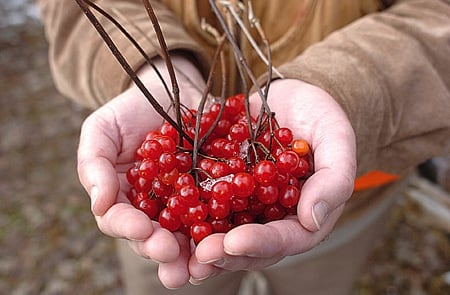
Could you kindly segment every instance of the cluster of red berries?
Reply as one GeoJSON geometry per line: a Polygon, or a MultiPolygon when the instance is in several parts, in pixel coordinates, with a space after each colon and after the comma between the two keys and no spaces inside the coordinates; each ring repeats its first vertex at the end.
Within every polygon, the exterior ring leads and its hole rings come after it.
{"type": "MultiPolygon", "coordinates": [[[[312,158],[308,143],[300,139],[294,139],[291,130],[287,128],[274,127],[266,122],[256,133],[255,140],[250,141],[250,132],[257,122],[253,119],[248,120],[245,111],[243,94],[227,98],[219,122],[214,122],[219,115],[222,106],[218,103],[212,104],[208,111],[201,115],[199,127],[199,138],[208,135],[197,156],[194,168],[191,142],[184,139],[181,146],[178,132],[171,124],[165,123],[157,130],[150,131],[136,152],[134,165],[126,173],[127,179],[131,186],[127,196],[133,205],[147,214],[151,219],[159,222],[161,226],[173,232],[179,231],[193,238],[196,243],[212,233],[228,231],[238,225],[255,222],[262,223],[281,219],[289,214],[296,214],[296,206],[299,200],[301,187],[304,181],[312,172],[312,158]]],[[[196,121],[195,111],[191,111],[183,117],[184,127],[188,135],[194,138],[196,121]]]]}

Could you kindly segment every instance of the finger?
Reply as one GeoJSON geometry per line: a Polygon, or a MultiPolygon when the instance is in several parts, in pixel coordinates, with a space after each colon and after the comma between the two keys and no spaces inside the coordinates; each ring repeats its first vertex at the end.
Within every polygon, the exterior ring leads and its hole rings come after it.
{"type": "Polygon", "coordinates": [[[188,282],[190,277],[189,272],[188,266],[190,255],[190,248],[189,239],[184,235],[180,233],[174,233],[180,247],[180,253],[176,260],[166,263],[161,263],[158,270],[158,275],[162,284],[169,289],[175,289],[179,288],[183,286],[188,282]]]}
{"type": "MultiPolygon", "coordinates": [[[[356,169],[356,146],[353,130],[345,120],[339,121],[340,128],[333,129],[333,132],[329,132],[325,134],[314,134],[312,143],[314,158],[314,173],[304,184],[301,191],[301,195],[298,206],[298,216],[301,223],[304,227],[311,231],[315,231],[319,230],[331,212],[346,202],[352,194],[356,169]]],[[[320,130],[329,130],[329,126],[336,126],[335,122],[330,122],[320,130]]]]}
{"type": "Polygon", "coordinates": [[[213,235],[207,238],[199,244],[196,251],[196,255],[199,263],[210,264],[220,268],[234,271],[241,269],[248,269],[255,270],[263,268],[273,264],[285,257],[305,252],[313,248],[329,235],[336,221],[342,212],[343,206],[341,206],[332,213],[320,231],[312,232],[304,228],[298,221],[295,216],[283,220],[275,221],[265,224],[248,224],[237,227],[222,237],[213,235]]]}
{"type": "Polygon", "coordinates": [[[110,206],[115,203],[119,189],[119,181],[115,169],[115,161],[117,157],[118,151],[115,141],[111,136],[105,135],[113,131],[105,132],[105,127],[102,127],[105,123],[98,119],[97,116],[90,116],[83,124],[81,131],[79,147],[78,148],[78,164],[77,166],[80,182],[91,197],[91,205],[94,215],[103,215],[110,206]]]}
{"type": "Polygon", "coordinates": [[[159,263],[166,263],[175,261],[179,257],[180,253],[180,248],[177,240],[174,234],[162,228],[154,222],[153,224],[154,230],[150,237],[144,241],[129,241],[130,247],[139,255],[143,257],[151,259],[159,263]]]}
{"type": "Polygon", "coordinates": [[[110,207],[104,215],[96,217],[97,224],[100,230],[107,235],[116,238],[121,238],[138,241],[143,241],[149,238],[153,231],[153,226],[151,220],[142,211],[138,210],[131,205],[126,203],[117,203],[110,207]]]}

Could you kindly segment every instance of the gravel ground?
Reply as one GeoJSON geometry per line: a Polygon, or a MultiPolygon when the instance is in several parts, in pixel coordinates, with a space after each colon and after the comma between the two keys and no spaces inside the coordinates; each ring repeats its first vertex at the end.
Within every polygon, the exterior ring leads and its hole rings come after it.
{"type": "MultiPolygon", "coordinates": [[[[88,198],[78,182],[75,165],[75,155],[80,124],[88,112],[60,96],[53,87],[46,58],[47,48],[41,26],[35,21],[29,20],[23,25],[1,27],[0,42],[0,194],[2,198],[0,209],[0,294],[26,295],[31,294],[122,294],[117,258],[112,240],[99,232],[90,213],[88,198]]],[[[450,271],[450,237],[448,233],[427,222],[418,206],[406,198],[395,207],[384,240],[378,241],[376,251],[369,261],[358,283],[357,294],[390,294],[437,295],[450,294],[450,288],[443,275],[450,271]]]]}

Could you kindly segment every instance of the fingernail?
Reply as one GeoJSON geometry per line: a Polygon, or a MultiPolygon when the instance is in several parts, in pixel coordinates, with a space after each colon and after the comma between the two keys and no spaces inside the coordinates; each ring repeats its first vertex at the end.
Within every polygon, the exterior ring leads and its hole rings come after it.
{"type": "Polygon", "coordinates": [[[196,279],[192,277],[190,277],[189,282],[193,285],[200,285],[206,280],[210,278],[212,278],[218,275],[218,272],[214,272],[203,278],[196,279]]]}
{"type": "Polygon", "coordinates": [[[315,224],[317,228],[317,230],[320,230],[321,226],[325,221],[328,216],[329,209],[327,203],[323,201],[320,201],[314,205],[312,209],[312,217],[315,224]]]}
{"type": "Polygon", "coordinates": [[[99,190],[97,186],[93,186],[90,192],[91,202],[91,209],[94,214],[95,214],[94,209],[95,203],[97,199],[99,194],[99,190]]]}
{"type": "Polygon", "coordinates": [[[191,277],[189,280],[189,282],[193,285],[200,285],[202,284],[204,280],[205,280],[210,276],[206,276],[208,277],[197,279],[195,279],[191,277]]]}
{"type": "Polygon", "coordinates": [[[212,264],[212,265],[220,267],[220,266],[224,264],[224,259],[222,258],[218,258],[216,259],[212,259],[208,261],[202,262],[199,263],[204,264],[212,264]]]}

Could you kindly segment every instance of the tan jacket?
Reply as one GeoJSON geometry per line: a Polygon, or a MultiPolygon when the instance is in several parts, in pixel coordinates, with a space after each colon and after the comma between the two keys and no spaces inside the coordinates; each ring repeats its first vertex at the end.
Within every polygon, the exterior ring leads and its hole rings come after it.
{"type": "MultiPolygon", "coordinates": [[[[319,86],[329,92],[345,110],[357,135],[358,159],[358,176],[375,169],[402,175],[418,164],[431,157],[450,153],[450,2],[445,0],[405,0],[401,1],[353,0],[302,0],[283,1],[253,0],[253,7],[271,43],[274,63],[286,77],[300,79],[319,86]],[[381,2],[395,2],[389,8],[381,2]]],[[[38,0],[50,45],[50,62],[57,88],[64,94],[87,106],[94,108],[104,103],[124,90],[130,81],[81,12],[74,0],[38,0]]],[[[214,40],[200,28],[200,19],[204,17],[214,25],[207,1],[181,0],[152,1],[171,50],[179,49],[191,52],[201,65],[205,65],[214,47],[214,40]]],[[[117,10],[127,17],[124,23],[127,28],[152,56],[156,54],[154,48],[136,28],[138,26],[154,38],[153,30],[140,0],[105,1],[101,0],[96,3],[112,12],[117,10]]],[[[112,25],[103,21],[108,31],[135,69],[144,61],[112,25]]],[[[264,69],[247,47],[243,45],[249,61],[258,74],[262,74],[264,69]]]]}

